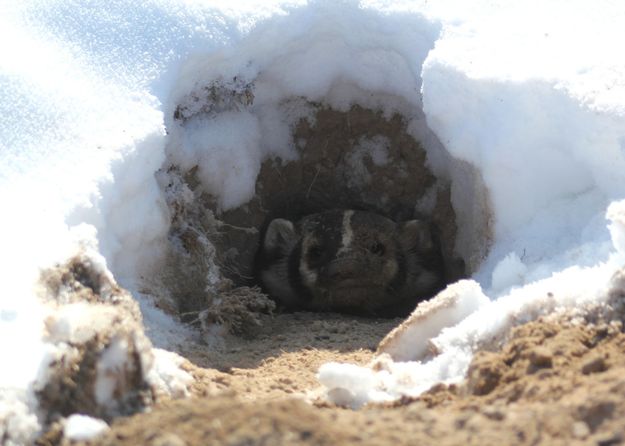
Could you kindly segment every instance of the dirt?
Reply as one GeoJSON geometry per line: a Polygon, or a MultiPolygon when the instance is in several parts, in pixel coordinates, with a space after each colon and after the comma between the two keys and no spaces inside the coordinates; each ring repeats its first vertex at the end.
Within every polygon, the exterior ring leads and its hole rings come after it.
{"type": "Polygon", "coordinates": [[[398,321],[394,320],[368,320],[330,314],[294,313],[275,316],[254,339],[231,338],[217,353],[194,345],[185,354],[191,359],[186,368],[197,378],[190,399],[159,402],[151,412],[117,419],[108,433],[92,444],[103,445],[255,445],[416,444],[519,445],[542,444],[583,445],[592,444],[605,446],[625,443],[625,337],[620,322],[597,324],[539,320],[517,327],[506,344],[499,351],[477,353],[464,383],[452,386],[438,385],[419,397],[385,405],[369,405],[357,412],[325,403],[316,394],[315,371],[321,363],[332,360],[365,364],[372,358],[376,344],[398,321]]]}
{"type": "Polygon", "coordinates": [[[182,353],[189,361],[188,370],[195,376],[194,395],[211,395],[216,391],[233,390],[242,400],[277,399],[287,397],[306,398],[317,387],[316,372],[319,366],[328,361],[346,361],[363,365],[371,360],[379,342],[401,320],[397,319],[370,319],[327,313],[296,312],[279,314],[274,316],[260,315],[262,325],[253,337],[226,336],[224,345],[213,345],[212,350],[201,344],[187,345],[182,353]]]}

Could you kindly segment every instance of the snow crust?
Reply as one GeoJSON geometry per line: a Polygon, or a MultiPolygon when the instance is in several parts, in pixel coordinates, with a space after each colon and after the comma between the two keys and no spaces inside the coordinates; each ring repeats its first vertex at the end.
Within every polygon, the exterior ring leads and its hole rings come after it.
{"type": "MultiPolygon", "coordinates": [[[[460,161],[478,170],[490,196],[493,238],[488,257],[476,260],[472,278],[457,295],[468,307],[414,330],[419,345],[434,346],[438,354],[412,363],[381,358],[376,370],[336,364],[322,367],[319,377],[335,400],[353,405],[417,394],[435,382],[460,380],[475,348],[517,322],[563,308],[578,308],[608,299],[611,277],[625,259],[625,141],[625,67],[613,43],[623,41],[625,11],[617,2],[551,1],[504,2],[480,1],[252,1],[236,2],[164,0],[75,3],[58,0],[27,0],[0,4],[0,195],[3,211],[0,235],[0,353],[13,364],[0,370],[0,431],[10,444],[25,444],[41,427],[32,387],[41,365],[49,361],[51,345],[44,338],[44,320],[52,310],[39,301],[34,290],[40,268],[66,259],[82,246],[98,251],[114,277],[140,301],[148,331],[159,347],[172,348],[189,333],[149,303],[150,272],[163,254],[170,216],[153,174],[168,160],[189,168],[198,163],[205,188],[217,196],[222,210],[238,206],[251,198],[261,161],[271,155],[293,160],[295,142],[290,140],[290,125],[310,112],[305,103],[318,101],[344,111],[355,103],[389,113],[400,112],[428,152],[428,162],[436,175],[453,180],[451,198],[458,217],[460,254],[470,256],[476,218],[460,161]],[[207,86],[237,93],[237,100],[204,109],[196,100],[207,86]],[[186,106],[185,124],[173,117],[178,105],[186,106]],[[248,85],[254,96],[253,104],[245,101],[248,85]]],[[[62,338],[81,339],[98,328],[98,318],[76,306],[66,307],[57,327],[62,338]]],[[[180,393],[186,377],[176,372],[177,360],[159,352],[164,387],[180,393]]],[[[385,163],[383,141],[362,140],[363,154],[377,163],[385,163]]],[[[109,367],[119,367],[124,345],[118,344],[107,353],[109,367]]],[[[97,389],[102,399],[111,391],[103,377],[97,389]]]]}

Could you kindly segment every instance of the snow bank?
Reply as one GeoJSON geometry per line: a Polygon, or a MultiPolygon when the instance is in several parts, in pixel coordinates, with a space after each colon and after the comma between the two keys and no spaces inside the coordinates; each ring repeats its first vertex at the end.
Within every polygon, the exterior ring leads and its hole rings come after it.
{"type": "Polygon", "coordinates": [[[487,286],[494,266],[507,255],[515,253],[529,269],[523,274],[525,283],[546,277],[564,265],[592,265],[606,258],[609,247],[603,216],[610,201],[623,197],[625,158],[623,139],[624,112],[623,91],[625,67],[607,52],[610,43],[624,37],[619,21],[623,16],[622,8],[605,1],[597,9],[581,2],[569,3],[553,2],[545,8],[536,1],[526,5],[508,6],[449,29],[430,54],[423,68],[423,101],[428,123],[452,155],[479,167],[490,196],[495,215],[494,224],[496,244],[476,277],[487,286]],[[579,29],[589,23],[600,24],[601,31],[588,36],[580,36],[579,29]],[[568,12],[563,20],[558,19],[565,4],[568,12]]]}
{"type": "MultiPolygon", "coordinates": [[[[217,198],[221,212],[250,200],[262,161],[268,157],[295,158],[292,124],[302,117],[311,118],[310,103],[321,103],[345,112],[354,104],[403,116],[410,132],[427,150],[427,163],[436,176],[451,182],[450,195],[459,226],[454,249],[466,259],[475,282],[458,295],[467,306],[416,332],[428,338],[439,354],[420,364],[385,361],[378,372],[327,365],[320,379],[353,404],[417,393],[433,382],[460,379],[475,347],[488,337],[506,329],[512,316],[520,321],[562,306],[572,307],[605,299],[610,275],[623,263],[624,243],[622,204],[609,204],[625,196],[625,68],[610,48],[612,43],[623,40],[623,11],[615,2],[493,2],[425,1],[405,2],[255,1],[235,3],[166,0],[94,2],[82,6],[59,1],[28,0],[0,6],[1,43],[0,81],[0,200],[3,204],[0,267],[4,273],[0,289],[0,351],[16,363],[0,372],[0,431],[10,430],[9,441],[19,444],[42,427],[43,420],[32,418],[39,404],[31,388],[55,344],[44,335],[44,319],[51,314],[33,290],[41,268],[64,261],[85,246],[102,254],[102,266],[141,303],[148,332],[159,347],[172,348],[189,333],[149,302],[160,291],[151,274],[163,261],[171,215],[154,173],[171,163],[192,169],[196,164],[203,187],[217,198]],[[8,400],[25,409],[13,416],[2,410],[8,400]],[[367,373],[366,386],[350,387],[359,373],[367,373]],[[608,231],[602,218],[608,206],[611,223],[608,231]],[[485,305],[483,296],[499,300],[485,305]]],[[[95,329],[97,317],[66,308],[59,330],[67,340],[86,335],[82,329],[95,329]]],[[[179,393],[184,379],[167,365],[177,361],[162,354],[163,387],[179,393]]],[[[122,339],[106,353],[112,370],[126,347],[122,339]]],[[[384,164],[384,139],[367,139],[380,146],[375,159],[384,164]]],[[[97,394],[107,396],[111,389],[103,384],[97,394]]]]}

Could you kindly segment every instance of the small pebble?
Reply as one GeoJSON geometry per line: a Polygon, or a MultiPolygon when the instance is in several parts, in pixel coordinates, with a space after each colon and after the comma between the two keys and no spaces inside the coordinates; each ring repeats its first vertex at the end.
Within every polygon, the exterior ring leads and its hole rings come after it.
{"type": "Polygon", "coordinates": [[[572,431],[573,437],[582,439],[586,437],[590,434],[590,430],[587,424],[583,421],[578,421],[574,423],[572,427],[572,431]]]}
{"type": "Polygon", "coordinates": [[[552,352],[548,349],[540,346],[535,348],[530,352],[529,357],[530,363],[534,366],[538,368],[548,368],[552,367],[552,352]]]}
{"type": "Polygon", "coordinates": [[[493,405],[489,405],[484,407],[481,409],[483,415],[492,420],[499,421],[503,420],[506,416],[505,411],[503,410],[499,407],[493,405]]]}
{"type": "Polygon", "coordinates": [[[150,446],[186,446],[186,442],[176,435],[172,433],[166,433],[161,435],[160,435],[155,438],[150,442],[150,446]]]}
{"type": "Polygon", "coordinates": [[[604,357],[600,356],[595,356],[586,361],[583,365],[581,369],[582,373],[586,375],[594,373],[602,372],[608,369],[608,366],[604,357]]]}

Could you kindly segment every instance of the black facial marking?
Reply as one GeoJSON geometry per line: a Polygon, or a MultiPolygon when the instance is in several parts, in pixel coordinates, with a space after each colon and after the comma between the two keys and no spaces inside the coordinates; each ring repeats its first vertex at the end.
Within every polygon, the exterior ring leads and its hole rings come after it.
{"type": "Polygon", "coordinates": [[[343,211],[330,211],[321,214],[317,214],[304,218],[300,226],[302,235],[308,233],[315,243],[309,247],[308,255],[313,254],[314,257],[323,258],[327,261],[333,257],[340,247],[342,236],[341,232],[343,216],[343,211]]]}
{"type": "Polygon", "coordinates": [[[390,294],[395,294],[399,292],[405,283],[407,274],[406,261],[406,257],[398,243],[397,246],[397,252],[395,256],[395,259],[397,263],[397,271],[392,279],[389,283],[387,288],[390,294]]]}
{"type": "Polygon", "coordinates": [[[326,256],[326,252],[321,244],[316,243],[309,247],[306,254],[308,262],[311,267],[317,267],[323,264],[326,256]]]}
{"type": "Polygon", "coordinates": [[[303,303],[311,301],[313,297],[310,290],[305,286],[300,275],[299,266],[302,249],[302,241],[300,240],[295,246],[295,247],[288,257],[289,282],[296,294],[298,300],[303,302],[303,303]]]}

